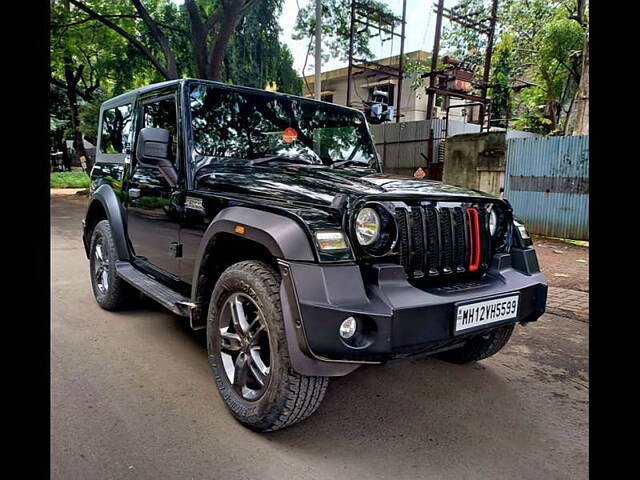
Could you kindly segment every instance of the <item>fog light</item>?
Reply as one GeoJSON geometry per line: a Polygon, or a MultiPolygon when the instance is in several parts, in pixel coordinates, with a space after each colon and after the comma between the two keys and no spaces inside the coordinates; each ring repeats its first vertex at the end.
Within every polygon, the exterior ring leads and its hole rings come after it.
{"type": "Polygon", "coordinates": [[[349,317],[342,322],[339,329],[339,333],[342,338],[347,339],[351,338],[355,334],[357,326],[357,320],[353,317],[349,317]]]}

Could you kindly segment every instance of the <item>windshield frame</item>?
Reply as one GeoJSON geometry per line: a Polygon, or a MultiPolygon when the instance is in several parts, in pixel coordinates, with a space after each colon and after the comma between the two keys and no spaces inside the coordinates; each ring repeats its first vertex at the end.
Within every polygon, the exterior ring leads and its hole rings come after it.
{"type": "MultiPolygon", "coordinates": [[[[278,98],[289,101],[295,101],[300,103],[319,104],[320,108],[356,115],[362,122],[362,142],[369,145],[373,154],[373,163],[371,167],[363,163],[355,168],[364,168],[382,173],[381,161],[371,134],[369,125],[363,112],[356,109],[333,104],[299,96],[276,92],[270,92],[263,90],[247,87],[228,85],[212,81],[192,80],[183,83],[183,102],[184,130],[190,154],[188,160],[193,168],[197,158],[202,159],[207,158],[212,159],[245,161],[249,162],[250,158],[238,157],[226,157],[212,156],[198,151],[193,134],[193,121],[190,97],[193,87],[201,86],[244,94],[257,95],[265,97],[278,98]]],[[[332,164],[310,164],[310,166],[330,168],[342,159],[332,159],[332,164]]]]}

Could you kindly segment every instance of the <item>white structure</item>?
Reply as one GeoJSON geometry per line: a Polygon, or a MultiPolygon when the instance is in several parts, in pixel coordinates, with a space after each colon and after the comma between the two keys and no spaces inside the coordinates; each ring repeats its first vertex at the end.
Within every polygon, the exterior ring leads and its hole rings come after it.
{"type": "MultiPolygon", "coordinates": [[[[352,107],[362,109],[363,101],[371,101],[374,88],[389,93],[389,103],[397,111],[397,89],[398,79],[383,72],[364,71],[354,68],[353,73],[362,72],[352,76],[351,93],[352,107]]],[[[403,78],[400,110],[402,122],[422,120],[426,119],[427,95],[422,87],[416,90],[410,88],[416,79],[415,75],[403,78]]],[[[321,100],[346,106],[347,94],[347,79],[348,67],[337,69],[321,73],[321,100]]],[[[313,98],[315,89],[314,75],[309,75],[304,78],[303,91],[306,97],[313,98]]],[[[428,63],[430,56],[427,52],[420,50],[404,54],[406,59],[428,63]]],[[[465,108],[455,108],[450,110],[450,118],[464,122],[465,108]]],[[[398,67],[399,55],[377,60],[377,63],[398,67]]],[[[437,105],[434,114],[435,118],[444,118],[446,112],[441,105],[437,105]]],[[[462,104],[463,100],[451,98],[451,105],[462,104]]]]}

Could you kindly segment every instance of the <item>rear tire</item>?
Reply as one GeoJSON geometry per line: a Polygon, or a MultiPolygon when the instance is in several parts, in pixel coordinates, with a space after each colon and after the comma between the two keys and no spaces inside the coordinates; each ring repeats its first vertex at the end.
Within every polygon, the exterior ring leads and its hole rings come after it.
{"type": "Polygon", "coordinates": [[[101,220],[95,227],[92,233],[90,245],[90,273],[94,296],[99,306],[106,310],[118,310],[132,305],[139,296],[138,291],[116,275],[115,263],[118,259],[115,243],[108,220],[101,220]]]}
{"type": "Polygon", "coordinates": [[[210,365],[221,397],[232,414],[240,423],[254,431],[263,432],[279,430],[295,424],[305,419],[315,412],[325,395],[329,377],[298,375],[291,367],[286,340],[280,297],[280,276],[271,266],[259,261],[243,261],[233,265],[222,273],[212,293],[209,307],[207,325],[207,343],[210,365]]]}
{"type": "Polygon", "coordinates": [[[489,357],[497,353],[506,345],[510,338],[514,329],[514,324],[492,330],[486,334],[475,337],[471,339],[462,347],[456,349],[450,350],[434,355],[435,357],[448,362],[458,364],[464,364],[478,361],[489,357]]]}

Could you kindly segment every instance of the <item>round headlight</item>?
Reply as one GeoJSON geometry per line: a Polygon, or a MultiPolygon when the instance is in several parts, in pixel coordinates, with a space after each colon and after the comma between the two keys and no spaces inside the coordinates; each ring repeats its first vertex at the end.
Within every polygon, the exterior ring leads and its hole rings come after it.
{"type": "Polygon", "coordinates": [[[495,233],[497,228],[497,221],[498,223],[496,211],[492,209],[489,216],[489,231],[492,237],[495,233]]]}
{"type": "Polygon", "coordinates": [[[365,207],[357,214],[355,229],[357,239],[360,245],[365,246],[370,245],[376,241],[380,233],[380,218],[377,212],[373,208],[365,207]]]}

